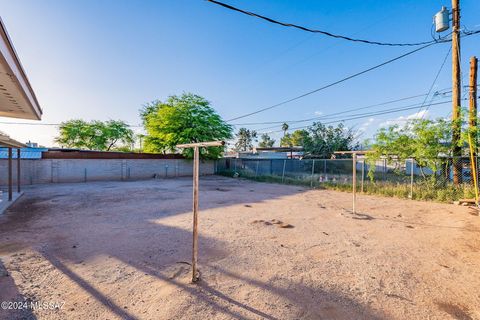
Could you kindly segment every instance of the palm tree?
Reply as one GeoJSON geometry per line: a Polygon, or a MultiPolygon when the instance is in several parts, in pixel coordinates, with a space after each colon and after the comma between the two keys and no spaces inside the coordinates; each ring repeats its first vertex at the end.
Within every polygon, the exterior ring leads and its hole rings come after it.
{"type": "Polygon", "coordinates": [[[290,126],[286,123],[283,123],[282,126],[282,130],[284,131],[284,135],[282,136],[285,136],[287,131],[288,131],[289,127],[290,126]]]}

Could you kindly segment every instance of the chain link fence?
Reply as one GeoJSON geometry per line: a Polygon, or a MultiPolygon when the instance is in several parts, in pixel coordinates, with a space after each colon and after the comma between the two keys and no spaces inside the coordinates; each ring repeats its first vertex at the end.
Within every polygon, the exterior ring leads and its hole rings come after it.
{"type": "MultiPolygon", "coordinates": [[[[424,165],[425,161],[410,159],[403,161],[390,161],[383,159],[371,163],[364,158],[359,157],[355,165],[357,192],[405,198],[448,202],[466,198],[474,198],[475,193],[471,171],[470,158],[439,158],[434,161],[437,169],[435,172],[424,165]],[[454,165],[458,168],[458,178],[454,180],[454,165]]],[[[353,162],[352,158],[344,159],[258,159],[224,158],[216,161],[215,166],[216,174],[234,177],[241,177],[258,181],[302,185],[309,187],[351,191],[353,182],[353,162]]]]}

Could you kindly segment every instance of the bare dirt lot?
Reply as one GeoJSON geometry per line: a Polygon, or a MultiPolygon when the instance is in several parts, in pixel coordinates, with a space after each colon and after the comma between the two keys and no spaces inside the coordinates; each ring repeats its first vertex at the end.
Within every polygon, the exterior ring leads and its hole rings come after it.
{"type": "Polygon", "coordinates": [[[0,319],[246,319],[480,319],[480,218],[472,215],[467,207],[367,196],[358,196],[358,214],[351,214],[351,194],[217,177],[202,177],[200,188],[200,261],[201,282],[190,284],[191,236],[191,179],[153,180],[149,181],[43,185],[33,186],[0,220],[0,301],[31,301],[60,304],[58,308],[38,307],[34,310],[0,310],[0,319]]]}

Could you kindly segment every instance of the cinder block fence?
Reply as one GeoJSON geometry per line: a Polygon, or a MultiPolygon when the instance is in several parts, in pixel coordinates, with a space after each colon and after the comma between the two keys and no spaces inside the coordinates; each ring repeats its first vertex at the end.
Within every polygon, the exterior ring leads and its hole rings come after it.
{"type": "MultiPolygon", "coordinates": [[[[21,159],[21,185],[28,185],[46,183],[84,182],[93,181],[110,181],[133,180],[157,178],[171,178],[192,175],[192,161],[184,159],[21,159]]],[[[8,182],[8,161],[4,159],[0,159],[0,186],[6,186],[8,182]]],[[[203,161],[200,165],[200,174],[207,175],[214,174],[214,168],[215,166],[213,161],[203,161]]],[[[14,186],[17,182],[17,161],[13,161],[13,180],[14,186]]]]}

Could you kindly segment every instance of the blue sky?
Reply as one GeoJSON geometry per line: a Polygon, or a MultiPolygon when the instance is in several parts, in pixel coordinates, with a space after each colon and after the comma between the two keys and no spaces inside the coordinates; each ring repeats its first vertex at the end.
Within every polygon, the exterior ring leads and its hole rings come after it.
{"type": "MultiPolygon", "coordinates": [[[[328,38],[278,26],[227,10],[202,0],[127,1],[123,0],[79,1],[27,0],[17,1],[1,0],[2,16],[44,112],[42,123],[56,123],[73,118],[108,120],[120,119],[132,124],[139,124],[138,110],[147,102],[187,91],[199,94],[210,100],[215,108],[226,120],[282,101],[322,86],[411,50],[411,48],[381,47],[328,38]]],[[[450,1],[416,0],[380,1],[367,0],[337,1],[253,1],[224,0],[230,4],[280,20],[359,38],[389,42],[415,42],[431,40],[432,17],[443,5],[450,6],[450,1]]],[[[427,92],[448,51],[449,44],[440,44],[352,80],[272,110],[239,120],[234,123],[294,120],[308,118],[427,92]]],[[[33,126],[0,124],[0,129],[21,141],[32,140],[51,147],[57,131],[56,126],[33,126]]],[[[361,139],[372,135],[381,124],[414,115],[419,110],[409,110],[403,112],[350,121],[345,123],[364,133],[361,139]]],[[[462,25],[475,30],[480,28],[480,1],[462,1],[462,25]]],[[[471,55],[480,55],[480,35],[462,39],[462,63],[464,78],[468,82],[468,60],[471,55]]],[[[449,57],[433,91],[450,87],[451,77],[451,63],[449,57]]],[[[428,117],[449,116],[451,104],[430,107],[428,117]]],[[[420,97],[393,105],[377,107],[373,111],[422,102],[424,98],[420,97]]],[[[248,128],[261,129],[271,125],[255,125],[248,128]]],[[[273,133],[274,138],[279,139],[281,133],[273,133]]],[[[1,121],[18,122],[3,117],[1,121]]],[[[280,127],[264,131],[279,131],[280,127]]]]}

